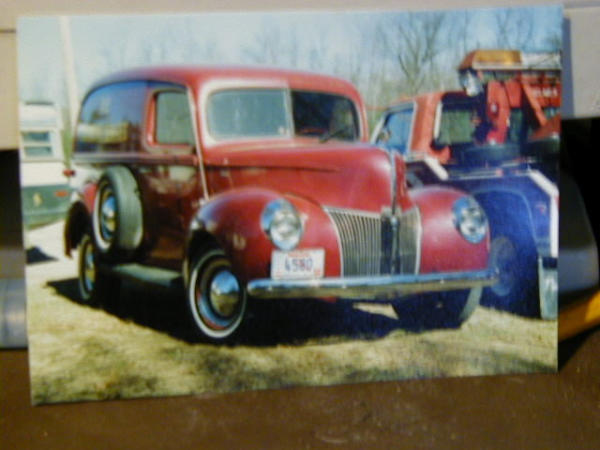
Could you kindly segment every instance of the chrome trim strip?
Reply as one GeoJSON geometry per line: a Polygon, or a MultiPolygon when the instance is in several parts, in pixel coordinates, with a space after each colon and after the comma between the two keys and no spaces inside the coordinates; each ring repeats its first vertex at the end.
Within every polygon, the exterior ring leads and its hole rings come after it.
{"type": "Polygon", "coordinates": [[[208,187],[205,164],[204,161],[204,156],[201,144],[197,121],[198,113],[196,105],[191,89],[186,87],[187,96],[189,105],[195,143],[195,150],[196,154],[199,159],[199,167],[204,201],[209,200],[210,196],[208,191],[208,187]]]}
{"type": "Polygon", "coordinates": [[[382,216],[380,213],[362,210],[353,209],[349,208],[342,208],[326,206],[323,206],[323,208],[329,215],[331,212],[336,213],[351,215],[362,216],[370,218],[378,219],[382,216]]]}
{"type": "Polygon", "coordinates": [[[335,208],[323,207],[323,210],[329,218],[332,224],[335,231],[339,252],[340,266],[340,273],[344,274],[344,251],[340,234],[338,226],[332,215],[330,211],[333,210],[335,211],[335,208]]]}
{"type": "Polygon", "coordinates": [[[375,301],[383,299],[390,299],[405,295],[432,292],[467,289],[490,286],[497,282],[497,274],[489,269],[480,271],[443,273],[434,273],[418,275],[392,275],[373,277],[348,277],[301,280],[284,280],[262,279],[251,280],[247,285],[248,294],[254,297],[267,299],[288,298],[307,298],[336,297],[359,301],[375,301]]]}
{"type": "Polygon", "coordinates": [[[388,154],[390,162],[391,178],[391,214],[393,218],[396,214],[397,208],[397,180],[396,161],[395,156],[393,151],[389,150],[388,154]]]}
{"type": "Polygon", "coordinates": [[[558,257],[559,249],[559,215],[558,206],[559,190],[556,184],[553,183],[540,172],[535,170],[528,174],[529,178],[549,197],[550,219],[549,229],[550,239],[550,252],[552,257],[558,257]]]}
{"type": "Polygon", "coordinates": [[[417,223],[416,236],[414,236],[416,242],[415,267],[414,269],[416,274],[420,273],[421,263],[422,239],[423,233],[423,222],[422,224],[420,209],[415,205],[417,218],[417,223]]]}

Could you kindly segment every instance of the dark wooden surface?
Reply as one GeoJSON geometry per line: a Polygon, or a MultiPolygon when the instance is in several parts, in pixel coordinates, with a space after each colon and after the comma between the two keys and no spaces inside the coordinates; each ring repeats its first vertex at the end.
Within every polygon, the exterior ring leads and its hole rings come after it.
{"type": "Polygon", "coordinates": [[[30,407],[27,351],[0,351],[0,448],[105,448],[352,448],[433,448],[600,448],[600,329],[596,328],[561,344],[561,366],[558,374],[452,378],[251,392],[212,396],[130,400],[30,407]]]}

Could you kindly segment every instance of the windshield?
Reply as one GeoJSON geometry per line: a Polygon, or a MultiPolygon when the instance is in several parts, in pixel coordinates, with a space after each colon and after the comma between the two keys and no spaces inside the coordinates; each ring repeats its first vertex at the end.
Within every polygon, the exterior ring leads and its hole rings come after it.
{"type": "Polygon", "coordinates": [[[235,89],[215,92],[209,97],[207,105],[207,121],[210,134],[217,139],[288,137],[293,135],[317,137],[324,141],[328,139],[355,140],[359,135],[358,118],[356,110],[351,100],[341,96],[324,93],[301,91],[292,91],[290,95],[286,89],[235,89]]]}
{"type": "Polygon", "coordinates": [[[332,138],[351,141],[359,137],[357,114],[351,99],[336,95],[322,93],[302,91],[292,91],[292,98],[294,124],[296,135],[303,136],[318,136],[322,141],[332,138]]]}
{"type": "Polygon", "coordinates": [[[250,89],[246,90],[230,90],[216,92],[209,97],[207,115],[209,131],[216,139],[225,139],[243,137],[277,137],[291,134],[291,127],[287,112],[287,99],[285,91],[276,89],[250,89]]]}
{"type": "Polygon", "coordinates": [[[442,145],[449,145],[470,143],[477,139],[478,132],[485,133],[485,130],[478,130],[484,126],[477,119],[478,115],[474,103],[468,100],[458,101],[442,104],[441,117],[437,138],[437,142],[442,145]]]}

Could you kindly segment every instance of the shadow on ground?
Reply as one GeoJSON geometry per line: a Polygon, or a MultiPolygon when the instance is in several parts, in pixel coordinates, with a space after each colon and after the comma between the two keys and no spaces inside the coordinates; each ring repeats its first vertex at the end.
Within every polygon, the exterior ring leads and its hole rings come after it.
{"type": "Polygon", "coordinates": [[[58,260],[56,258],[47,254],[38,247],[27,248],[26,252],[26,261],[27,265],[29,265],[46,262],[54,261],[58,260]]]}
{"type": "MultiPolygon", "coordinates": [[[[374,314],[355,309],[352,304],[342,302],[332,303],[309,299],[297,300],[262,300],[250,299],[246,317],[239,338],[234,344],[257,346],[271,346],[281,344],[302,344],[314,339],[331,338],[338,341],[350,338],[376,339],[400,328],[401,322],[380,314],[374,314]]],[[[107,298],[97,307],[124,320],[133,321],[139,325],[151,328],[189,342],[197,342],[193,330],[186,321],[185,299],[181,291],[171,290],[145,289],[123,282],[119,293],[111,298],[107,298]]],[[[80,303],[76,278],[48,282],[50,286],[60,295],[73,302],[80,303]]]]}

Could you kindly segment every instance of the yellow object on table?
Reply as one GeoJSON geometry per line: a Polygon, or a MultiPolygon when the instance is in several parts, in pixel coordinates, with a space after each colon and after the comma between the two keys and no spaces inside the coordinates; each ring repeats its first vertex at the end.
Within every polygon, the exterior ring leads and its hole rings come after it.
{"type": "Polygon", "coordinates": [[[559,316],[558,333],[559,341],[562,341],[596,325],[600,324],[600,291],[597,291],[591,298],[574,303],[561,310],[559,316]]]}

